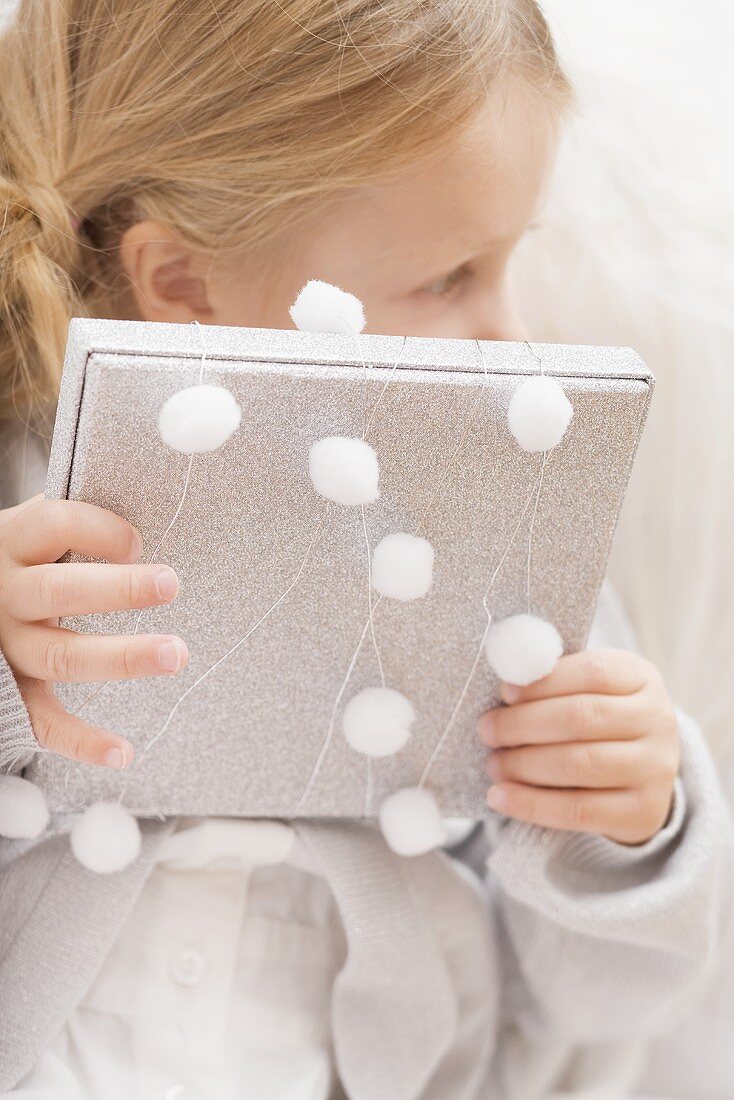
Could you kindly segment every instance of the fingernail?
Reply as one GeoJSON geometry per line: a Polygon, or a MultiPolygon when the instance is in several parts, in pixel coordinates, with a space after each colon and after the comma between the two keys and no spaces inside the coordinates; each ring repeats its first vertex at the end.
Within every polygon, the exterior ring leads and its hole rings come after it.
{"type": "Polygon", "coordinates": [[[491,786],[487,793],[487,802],[491,809],[501,810],[505,808],[507,804],[507,795],[505,789],[495,786],[491,786]]]}
{"type": "Polygon", "coordinates": [[[485,767],[488,775],[493,779],[497,779],[498,775],[498,767],[496,757],[494,752],[490,752],[486,761],[485,767]]]}
{"type": "Polygon", "coordinates": [[[509,704],[513,704],[519,700],[521,693],[520,687],[511,684],[503,683],[501,689],[501,694],[503,701],[509,704]]]}
{"type": "Polygon", "coordinates": [[[178,593],[179,588],[177,576],[173,570],[168,567],[164,567],[154,574],[154,581],[158,596],[161,600],[167,602],[173,600],[178,593]]]}
{"type": "Polygon", "coordinates": [[[127,754],[119,747],[115,746],[110,748],[107,752],[105,758],[106,765],[112,768],[124,768],[127,764],[127,754]]]}
{"type": "Polygon", "coordinates": [[[160,668],[165,671],[176,672],[180,670],[187,656],[187,650],[183,642],[179,640],[174,640],[162,644],[159,648],[158,655],[160,668]]]}

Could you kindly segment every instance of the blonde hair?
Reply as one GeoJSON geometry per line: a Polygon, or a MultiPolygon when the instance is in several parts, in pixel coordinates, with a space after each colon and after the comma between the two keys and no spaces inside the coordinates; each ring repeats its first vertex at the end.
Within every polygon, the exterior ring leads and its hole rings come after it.
{"type": "Polygon", "coordinates": [[[335,5],[313,0],[148,0],[21,0],[15,20],[0,41],[0,416],[28,415],[55,402],[69,318],[98,315],[111,294],[128,292],[115,257],[120,235],[132,223],[149,218],[164,221],[187,243],[205,254],[233,251],[251,255],[293,227],[316,201],[362,184],[424,148],[469,117],[486,97],[488,85],[509,71],[521,77],[553,107],[569,99],[569,87],[558,65],[548,28],[535,0],[339,0],[335,5]]]}

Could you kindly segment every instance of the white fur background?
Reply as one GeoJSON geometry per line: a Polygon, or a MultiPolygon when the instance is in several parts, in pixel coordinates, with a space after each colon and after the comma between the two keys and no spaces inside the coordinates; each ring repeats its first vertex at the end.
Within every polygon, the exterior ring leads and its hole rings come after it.
{"type": "Polygon", "coordinates": [[[578,91],[580,113],[564,140],[545,224],[528,238],[516,262],[522,294],[535,337],[562,341],[633,345],[658,377],[652,409],[617,534],[611,570],[646,654],[664,670],[675,699],[699,719],[720,761],[734,753],[734,430],[734,127],[730,108],[734,91],[730,53],[734,40],[734,8],[725,0],[613,0],[547,0],[544,6],[553,24],[561,57],[578,91]]]}
{"type": "MultiPolygon", "coordinates": [[[[534,335],[540,339],[632,345],[657,375],[656,392],[615,541],[611,573],[635,626],[642,648],[664,671],[673,697],[700,720],[716,758],[734,811],[734,179],[733,70],[734,7],[726,0],[544,0],[562,60],[578,91],[580,113],[562,146],[555,183],[543,227],[528,237],[517,258],[516,272],[534,335]]],[[[693,1005],[686,1023],[652,1045],[635,1100],[733,1100],[734,1081],[734,933],[715,984],[693,1005]]],[[[612,1094],[592,1087],[570,1094],[579,1100],[605,1100],[612,1094]]]]}

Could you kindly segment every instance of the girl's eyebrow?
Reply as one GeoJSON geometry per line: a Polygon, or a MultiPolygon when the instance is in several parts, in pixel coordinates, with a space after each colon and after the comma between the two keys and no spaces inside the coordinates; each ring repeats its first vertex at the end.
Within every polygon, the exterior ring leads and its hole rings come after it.
{"type": "Polygon", "coordinates": [[[386,297],[393,300],[406,298],[422,288],[449,276],[463,267],[468,266],[471,262],[471,258],[466,258],[448,267],[433,270],[425,269],[408,280],[401,280],[400,286],[386,287],[384,292],[386,297]]]}
{"type": "Polygon", "coordinates": [[[434,268],[424,267],[414,280],[411,280],[411,288],[419,287],[441,279],[470,264],[483,252],[507,244],[510,238],[493,238],[486,239],[473,248],[455,254],[454,258],[434,268]]]}
{"type": "Polygon", "coordinates": [[[483,251],[488,249],[494,244],[499,244],[499,241],[485,242],[473,248],[468,248],[460,253],[455,254],[439,265],[429,267],[425,264],[410,282],[411,287],[421,286],[442,278],[470,263],[483,251]]]}
{"type": "Polygon", "coordinates": [[[451,273],[461,267],[472,262],[482,252],[501,247],[519,241],[525,232],[538,230],[543,224],[543,217],[537,217],[527,224],[520,234],[511,232],[507,234],[484,238],[471,249],[457,254],[455,259],[446,264],[442,264],[440,270],[436,270],[434,274],[422,274],[419,285],[439,279],[451,273]]]}
{"type": "Polygon", "coordinates": [[[528,224],[517,239],[513,233],[506,236],[486,239],[473,251],[460,253],[461,257],[449,265],[444,264],[432,271],[426,268],[400,288],[395,290],[391,297],[397,298],[410,293],[422,286],[426,286],[450,275],[471,263],[480,252],[489,250],[519,239],[526,233],[540,229],[544,222],[544,218],[536,218],[528,224]]]}
{"type": "MultiPolygon", "coordinates": [[[[462,267],[473,262],[478,255],[485,251],[500,247],[519,240],[525,232],[537,230],[543,223],[543,218],[539,216],[533,219],[519,235],[512,233],[484,238],[472,247],[468,246],[464,251],[456,253],[445,262],[434,268],[423,267],[417,275],[401,282],[400,286],[386,291],[390,298],[403,297],[424,286],[446,277],[462,267]]],[[[388,248],[382,255],[390,255],[394,248],[388,248]]]]}
{"type": "Polygon", "coordinates": [[[472,262],[470,257],[454,264],[448,268],[444,268],[433,274],[425,274],[421,277],[420,282],[416,284],[419,287],[433,283],[449,276],[467,266],[472,262]]]}

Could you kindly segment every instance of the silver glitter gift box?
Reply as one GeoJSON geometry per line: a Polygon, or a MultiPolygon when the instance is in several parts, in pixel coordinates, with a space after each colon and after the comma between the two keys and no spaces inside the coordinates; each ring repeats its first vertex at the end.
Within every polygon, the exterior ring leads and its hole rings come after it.
{"type": "MultiPolygon", "coordinates": [[[[56,686],[67,708],[132,740],[137,759],[126,773],[80,765],[49,754],[38,755],[29,772],[57,812],[123,793],[125,804],[138,813],[258,816],[373,816],[385,794],[424,778],[446,816],[480,817],[486,810],[485,750],[475,734],[478,716],[498,700],[498,685],[479,647],[488,621],[482,599],[496,571],[486,604],[495,619],[529,609],[556,624],[568,653],[583,647],[590,626],[620,506],[651,396],[653,377],[632,349],[316,333],[119,321],[76,319],[71,322],[46,495],[91,502],[126,516],[142,534],[146,561],[178,510],[190,460],[165,446],[157,429],[158,411],[171,393],[199,382],[204,348],[203,380],[228,388],[242,407],[241,427],[220,450],[194,456],[184,502],[156,557],[177,569],[181,593],[171,606],[143,611],[138,631],[179,633],[190,646],[190,665],[178,676],[56,686]],[[322,436],[364,436],[380,457],[380,497],[364,509],[328,504],[315,492],[308,474],[308,448],[322,436]],[[405,693],[417,711],[411,738],[396,755],[370,761],[347,745],[341,723],[344,704],[361,688],[381,683],[375,641],[387,685],[405,693]],[[561,382],[575,409],[562,445],[550,452],[536,501],[542,454],[522,452],[506,425],[507,403],[521,381],[541,369],[561,382]],[[374,595],[373,637],[368,625],[368,566],[364,527],[371,548],[391,531],[417,532],[430,540],[436,553],[432,586],[426,596],[407,603],[374,595]]],[[[133,633],[137,611],[76,617],[64,624],[84,632],[133,633]]]]}

